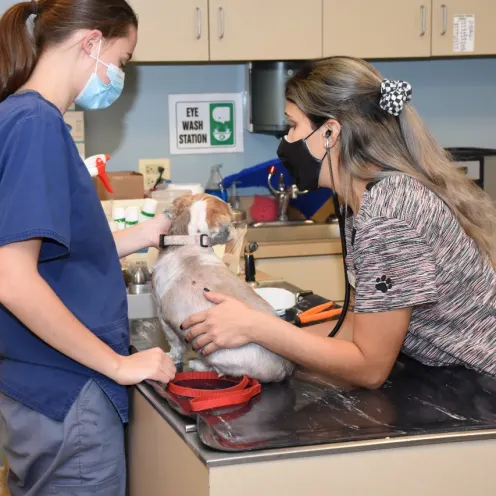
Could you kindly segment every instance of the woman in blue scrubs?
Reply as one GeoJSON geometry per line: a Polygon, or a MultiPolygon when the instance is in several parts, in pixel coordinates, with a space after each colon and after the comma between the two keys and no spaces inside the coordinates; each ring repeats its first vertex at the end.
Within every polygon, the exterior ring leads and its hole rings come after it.
{"type": "Polygon", "coordinates": [[[12,495],[42,496],[47,494],[124,496],[125,492],[125,470],[123,425],[128,419],[127,386],[150,380],[166,383],[175,375],[174,365],[161,349],[153,349],[129,356],[129,334],[126,291],[118,258],[156,244],[160,234],[168,231],[169,221],[163,216],[112,235],[92,181],[65,124],[63,115],[74,101],[85,110],[105,109],[119,97],[124,87],[124,65],[130,60],[137,41],[137,17],[126,0],[42,0],[19,3],[7,10],[0,19],[0,392],[0,411],[4,425],[3,442],[10,466],[9,485],[12,495]]]}
{"type": "Polygon", "coordinates": [[[354,305],[347,314],[337,338],[327,338],[335,326],[332,322],[306,329],[299,329],[279,319],[251,310],[240,302],[222,295],[206,293],[206,298],[219,304],[186,320],[183,324],[196,349],[207,355],[221,348],[235,347],[255,342],[305,367],[362,387],[373,388],[381,386],[387,378],[400,351],[430,366],[462,366],[496,377],[496,208],[488,195],[455,169],[441,146],[432,138],[411,104],[412,88],[408,82],[384,79],[373,66],[362,60],[348,57],[333,57],[311,63],[288,81],[286,88],[286,109],[290,130],[279,146],[278,155],[301,189],[330,188],[337,192],[348,215],[346,222],[347,269],[354,296],[354,305]]]}

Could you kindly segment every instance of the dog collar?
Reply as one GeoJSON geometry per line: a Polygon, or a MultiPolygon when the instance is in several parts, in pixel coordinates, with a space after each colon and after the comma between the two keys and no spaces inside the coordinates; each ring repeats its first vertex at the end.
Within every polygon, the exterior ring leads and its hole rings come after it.
{"type": "Polygon", "coordinates": [[[163,249],[169,246],[175,246],[196,245],[205,248],[211,247],[211,241],[210,237],[206,234],[201,234],[197,235],[160,235],[159,247],[163,249]]]}

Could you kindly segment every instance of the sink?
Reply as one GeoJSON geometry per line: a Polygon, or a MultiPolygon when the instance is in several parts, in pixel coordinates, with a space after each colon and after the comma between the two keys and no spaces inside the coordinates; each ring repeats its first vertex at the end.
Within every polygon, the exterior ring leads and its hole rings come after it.
{"type": "Polygon", "coordinates": [[[256,241],[257,242],[284,242],[305,241],[333,239],[339,240],[339,227],[337,223],[301,223],[297,224],[280,223],[276,227],[276,223],[264,223],[258,227],[249,225],[245,240],[248,242],[256,241]]]}

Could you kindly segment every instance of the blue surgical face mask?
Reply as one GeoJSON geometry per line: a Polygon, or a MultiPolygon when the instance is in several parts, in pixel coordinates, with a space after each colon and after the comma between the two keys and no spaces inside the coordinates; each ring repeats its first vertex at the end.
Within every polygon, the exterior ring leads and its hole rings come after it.
{"type": "Polygon", "coordinates": [[[102,41],[100,39],[97,56],[89,55],[96,60],[95,69],[83,90],[75,100],[76,104],[86,110],[90,110],[105,109],[114,103],[120,96],[124,87],[125,74],[122,70],[113,64],[106,64],[100,58],[100,53],[102,41]],[[106,84],[102,82],[97,73],[98,65],[100,63],[107,67],[107,73],[110,83],[106,84]]]}

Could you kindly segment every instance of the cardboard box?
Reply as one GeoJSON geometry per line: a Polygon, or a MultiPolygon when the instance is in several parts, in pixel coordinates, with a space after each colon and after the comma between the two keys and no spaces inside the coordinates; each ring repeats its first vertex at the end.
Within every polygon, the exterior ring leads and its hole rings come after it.
{"type": "Polygon", "coordinates": [[[120,200],[144,198],[144,182],[142,174],[132,171],[119,171],[117,172],[107,172],[111,185],[114,191],[114,194],[109,193],[105,188],[101,180],[97,177],[93,178],[97,190],[98,196],[101,201],[106,200],[120,200]]]}

